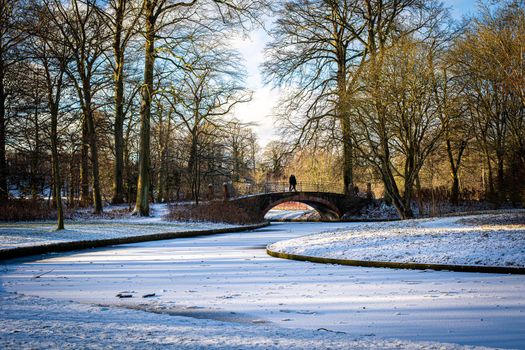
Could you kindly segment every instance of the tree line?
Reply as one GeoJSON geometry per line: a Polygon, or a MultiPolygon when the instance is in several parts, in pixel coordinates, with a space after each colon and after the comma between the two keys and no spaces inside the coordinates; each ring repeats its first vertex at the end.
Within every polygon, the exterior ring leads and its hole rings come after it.
{"type": "Polygon", "coordinates": [[[253,163],[248,149],[255,147],[255,135],[248,126],[229,116],[236,105],[251,100],[251,92],[246,88],[240,55],[230,47],[230,38],[245,33],[260,24],[260,16],[269,10],[269,3],[264,1],[232,0],[0,0],[0,201],[9,197],[8,183],[14,183],[18,191],[27,192],[34,198],[42,194],[42,189],[48,187],[59,216],[58,229],[63,228],[62,199],[65,195],[70,203],[92,204],[96,214],[102,212],[104,198],[114,203],[135,202],[134,212],[138,215],[149,215],[149,200],[168,200],[173,198],[184,184],[188,183],[194,198],[199,199],[200,181],[220,182],[232,177],[241,177],[253,163]]]}
{"type": "Polygon", "coordinates": [[[524,56],[525,32],[525,5],[523,1],[512,0],[482,3],[476,16],[460,21],[452,20],[447,8],[439,1],[413,0],[355,0],[333,1],[294,0],[283,2],[266,51],[268,59],[264,65],[267,82],[289,91],[282,99],[279,115],[282,132],[297,147],[334,150],[340,155],[345,193],[352,194],[356,184],[366,179],[378,179],[384,188],[385,197],[395,206],[401,218],[414,217],[413,203],[417,193],[421,193],[424,174],[432,178],[439,174],[447,176],[451,202],[456,205],[460,200],[460,173],[463,187],[483,185],[483,198],[497,204],[505,202],[520,203],[525,196],[523,180],[525,176],[524,56]],[[444,162],[447,169],[437,172],[434,166],[444,162]]]}
{"type": "Polygon", "coordinates": [[[37,198],[46,190],[58,212],[59,228],[63,228],[63,197],[69,205],[92,205],[96,214],[103,211],[103,201],[134,203],[134,214],[149,215],[149,202],[189,198],[198,201],[226,181],[281,179],[297,170],[300,181],[340,183],[345,193],[352,195],[367,182],[377,183],[402,218],[414,217],[413,203],[422,199],[425,189],[447,184],[451,204],[459,204],[467,189],[480,190],[479,198],[498,204],[524,201],[525,137],[524,90],[525,3],[517,0],[503,0],[480,5],[477,15],[458,21],[451,19],[448,9],[435,0],[0,0],[0,202],[9,198],[9,184],[22,196],[37,198]],[[230,116],[237,105],[250,101],[241,56],[231,46],[231,39],[262,27],[266,18],[272,18],[262,71],[268,84],[281,88],[282,97],[275,111],[282,138],[260,150],[253,128],[230,116]]]}

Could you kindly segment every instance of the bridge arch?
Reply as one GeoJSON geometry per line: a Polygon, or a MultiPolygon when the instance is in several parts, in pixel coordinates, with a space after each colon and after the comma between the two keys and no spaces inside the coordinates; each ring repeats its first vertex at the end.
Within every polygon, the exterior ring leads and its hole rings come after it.
{"type": "Polygon", "coordinates": [[[315,209],[320,215],[322,219],[331,220],[336,220],[347,213],[358,213],[369,202],[365,199],[354,196],[347,196],[338,193],[322,192],[271,192],[245,196],[230,199],[231,202],[238,206],[238,208],[246,213],[255,220],[264,220],[264,216],[269,210],[278,205],[287,202],[296,202],[303,203],[315,209]]]}
{"type": "Polygon", "coordinates": [[[282,203],[291,202],[297,202],[305,204],[311,207],[319,213],[322,219],[332,220],[339,219],[342,215],[339,208],[330,201],[315,195],[307,195],[302,193],[298,193],[298,194],[276,199],[274,200],[270,200],[262,210],[262,216],[266,215],[268,211],[282,203]]]}

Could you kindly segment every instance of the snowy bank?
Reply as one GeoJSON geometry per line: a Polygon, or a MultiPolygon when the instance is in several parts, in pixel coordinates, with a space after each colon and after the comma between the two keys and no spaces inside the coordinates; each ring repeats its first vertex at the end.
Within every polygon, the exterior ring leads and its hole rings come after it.
{"type": "Polygon", "coordinates": [[[510,214],[424,219],[382,223],[366,223],[347,229],[310,235],[269,245],[268,249],[273,252],[323,258],[386,262],[457,265],[516,267],[525,267],[525,211],[516,210],[510,214]]]}
{"type": "Polygon", "coordinates": [[[179,232],[196,231],[229,228],[233,228],[237,226],[232,225],[209,223],[179,223],[161,224],[93,222],[86,223],[68,223],[65,230],[55,231],[55,223],[22,223],[16,224],[0,223],[0,250],[7,249],[45,245],[68,242],[103,240],[117,238],[135,237],[139,236],[160,234],[166,232],[179,232]]]}
{"type": "MultiPolygon", "coordinates": [[[[55,231],[56,225],[55,221],[35,222],[20,222],[16,223],[0,222],[0,250],[48,245],[60,243],[107,240],[160,234],[168,232],[173,233],[226,229],[238,227],[239,225],[205,222],[176,222],[164,220],[169,211],[167,204],[152,204],[150,217],[139,217],[128,214],[109,219],[105,215],[98,219],[96,215],[88,215],[89,209],[84,210],[86,215],[75,220],[66,221],[66,230],[55,231]]],[[[109,213],[124,208],[124,206],[109,206],[104,209],[109,213]]]]}

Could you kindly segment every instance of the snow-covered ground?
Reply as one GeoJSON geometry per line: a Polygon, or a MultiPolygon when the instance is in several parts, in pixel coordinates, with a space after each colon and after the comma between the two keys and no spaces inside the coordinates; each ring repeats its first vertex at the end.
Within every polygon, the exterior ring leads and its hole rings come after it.
{"type": "Polygon", "coordinates": [[[355,226],[353,228],[315,234],[275,243],[269,246],[272,251],[309,256],[342,259],[412,263],[525,267],[525,211],[517,211],[512,214],[487,215],[479,217],[455,217],[382,223],[368,223],[355,226]],[[520,223],[508,225],[504,223],[514,221],[520,223]],[[522,216],[524,220],[514,220],[522,216]]]}
{"type": "Polygon", "coordinates": [[[73,216],[73,222],[79,221],[84,222],[88,221],[97,222],[129,223],[149,224],[154,223],[167,223],[166,217],[169,213],[169,208],[167,203],[150,203],[150,215],[147,217],[143,217],[132,215],[127,204],[113,205],[106,205],[104,208],[103,214],[99,216],[92,214],[93,208],[81,208],[77,210],[76,215],[73,216]]]}
{"type": "MultiPolygon", "coordinates": [[[[152,204],[150,217],[139,217],[127,215],[111,219],[96,219],[91,216],[89,220],[67,220],[65,224],[66,230],[56,231],[56,223],[51,221],[41,222],[28,222],[10,223],[0,222],[0,249],[9,249],[19,247],[42,245],[63,242],[106,239],[155,234],[167,232],[177,232],[226,228],[236,226],[227,224],[194,222],[179,222],[167,221],[163,218],[168,214],[168,208],[166,204],[152,204]]],[[[106,212],[124,208],[121,206],[111,206],[105,208],[106,212]]]]}
{"type": "Polygon", "coordinates": [[[33,261],[22,259],[4,264],[0,278],[6,293],[0,301],[0,343],[27,341],[38,346],[47,339],[58,342],[51,347],[105,347],[109,344],[124,348],[129,337],[129,347],[161,347],[163,343],[179,348],[325,348],[419,348],[426,341],[525,349],[525,275],[512,275],[383,269],[317,264],[272,258],[264,252],[267,244],[322,231],[349,230],[361,224],[351,223],[277,223],[257,231],[123,245],[73,253],[49,255],[44,259],[33,261]],[[119,298],[115,295],[124,292],[132,298],[119,298]],[[152,292],[155,296],[148,298],[141,297],[152,292]]]}
{"type": "Polygon", "coordinates": [[[5,349],[134,349],[320,349],[440,349],[472,349],[476,347],[421,342],[359,338],[343,333],[335,333],[324,330],[297,330],[285,329],[271,325],[255,325],[200,319],[126,309],[84,305],[71,302],[64,302],[48,299],[0,293],[0,300],[2,311],[0,318],[0,348],[5,349]]]}

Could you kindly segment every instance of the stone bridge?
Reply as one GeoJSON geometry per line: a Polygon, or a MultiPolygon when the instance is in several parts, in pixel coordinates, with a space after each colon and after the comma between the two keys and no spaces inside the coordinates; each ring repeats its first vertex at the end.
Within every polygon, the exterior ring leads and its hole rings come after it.
{"type": "Polygon", "coordinates": [[[305,204],[315,209],[324,220],[334,220],[339,219],[345,214],[354,215],[358,215],[361,209],[368,204],[369,200],[355,196],[349,196],[337,193],[321,192],[277,192],[275,193],[266,193],[246,196],[230,199],[230,202],[235,204],[255,218],[262,220],[267,212],[274,207],[282,203],[293,201],[305,204]]]}

